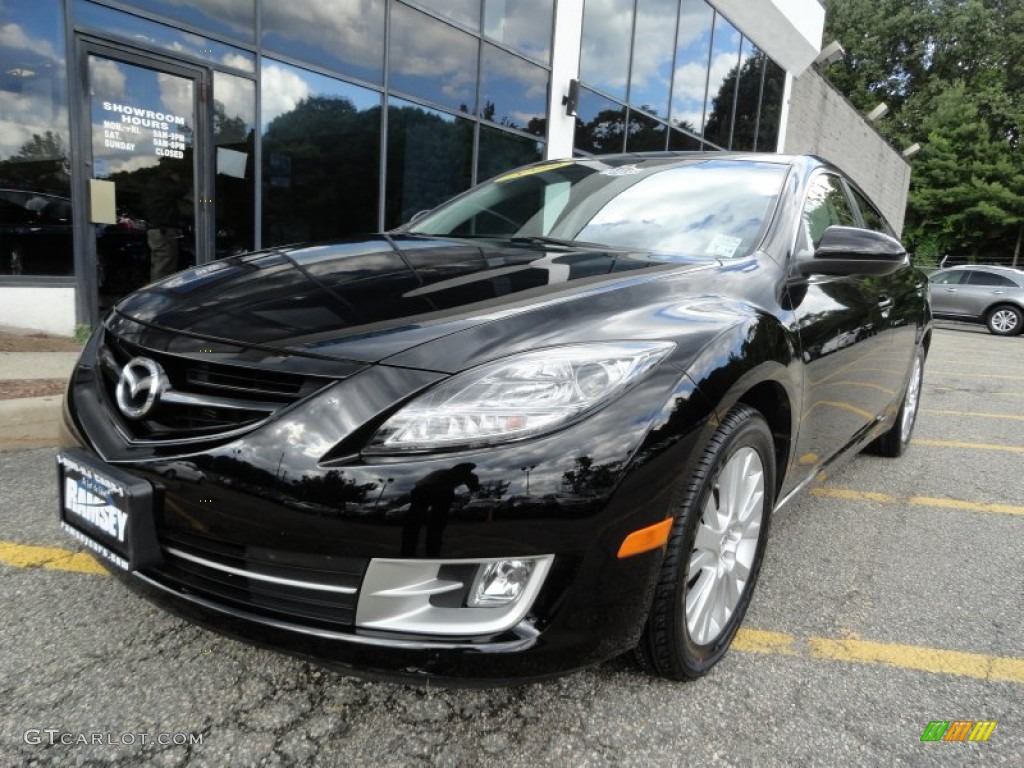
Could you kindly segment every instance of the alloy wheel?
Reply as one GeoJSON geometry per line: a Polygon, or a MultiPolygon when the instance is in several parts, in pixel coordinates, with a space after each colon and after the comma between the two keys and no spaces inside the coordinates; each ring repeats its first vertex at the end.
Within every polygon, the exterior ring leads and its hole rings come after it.
{"type": "Polygon", "coordinates": [[[995,311],[990,318],[989,323],[992,329],[1001,334],[1009,335],[1016,329],[1018,322],[1018,316],[1013,310],[1003,308],[995,311]]]}
{"type": "Polygon", "coordinates": [[[909,441],[914,426],[920,393],[922,377],[922,362],[921,357],[917,355],[914,365],[914,372],[908,385],[903,408],[901,427],[901,440],[905,443],[909,441]]]}
{"type": "Polygon", "coordinates": [[[688,632],[692,640],[699,645],[709,645],[721,634],[740,601],[749,582],[760,534],[765,487],[764,469],[759,453],[751,447],[743,447],[730,457],[721,469],[705,501],[689,561],[685,597],[685,614],[688,632]]]}

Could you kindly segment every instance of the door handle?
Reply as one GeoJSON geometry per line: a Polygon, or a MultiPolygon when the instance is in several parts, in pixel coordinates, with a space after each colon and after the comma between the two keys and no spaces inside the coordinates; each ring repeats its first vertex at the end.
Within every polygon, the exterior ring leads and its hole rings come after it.
{"type": "Polygon", "coordinates": [[[950,293],[955,293],[957,289],[953,288],[947,288],[946,287],[945,292],[950,293]]]}
{"type": "Polygon", "coordinates": [[[1004,292],[1001,290],[994,290],[996,291],[992,291],[992,295],[1002,295],[1004,292]]]}

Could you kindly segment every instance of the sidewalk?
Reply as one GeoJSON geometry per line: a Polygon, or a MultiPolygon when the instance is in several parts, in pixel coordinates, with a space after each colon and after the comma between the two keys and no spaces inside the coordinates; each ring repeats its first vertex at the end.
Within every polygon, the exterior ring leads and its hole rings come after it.
{"type": "Polygon", "coordinates": [[[62,397],[81,346],[69,338],[51,336],[0,326],[0,451],[6,451],[53,446],[57,444],[62,397]]]}

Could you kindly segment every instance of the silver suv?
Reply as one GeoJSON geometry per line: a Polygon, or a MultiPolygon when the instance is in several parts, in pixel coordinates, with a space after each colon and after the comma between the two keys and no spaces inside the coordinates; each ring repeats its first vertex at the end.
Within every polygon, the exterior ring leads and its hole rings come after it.
{"type": "Polygon", "coordinates": [[[984,323],[992,334],[1007,336],[1016,335],[1024,331],[1024,270],[998,266],[963,265],[936,271],[929,276],[933,317],[945,319],[984,323]]]}

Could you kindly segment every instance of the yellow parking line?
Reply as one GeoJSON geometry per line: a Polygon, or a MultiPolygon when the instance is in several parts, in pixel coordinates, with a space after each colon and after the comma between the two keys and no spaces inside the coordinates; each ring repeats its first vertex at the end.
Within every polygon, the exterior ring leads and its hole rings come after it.
{"type": "Polygon", "coordinates": [[[967,372],[944,370],[934,370],[928,369],[929,376],[952,376],[959,377],[982,378],[1018,380],[1024,380],[1024,375],[990,374],[983,373],[967,372]]]}
{"type": "Polygon", "coordinates": [[[0,563],[18,568],[40,568],[81,573],[106,574],[107,572],[93,557],[85,553],[77,553],[65,549],[34,546],[7,541],[0,541],[0,563]]]}
{"type": "Polygon", "coordinates": [[[913,445],[919,445],[933,447],[960,448],[958,449],[993,451],[1001,451],[1024,454],[1024,446],[1014,446],[995,444],[925,439],[914,438],[913,445]]]}
{"type": "Polygon", "coordinates": [[[777,655],[797,656],[799,652],[795,636],[785,633],[754,629],[739,629],[732,642],[731,648],[744,652],[769,653],[777,655]]]}
{"type": "Polygon", "coordinates": [[[885,665],[939,674],[971,677],[985,680],[1024,683],[1024,659],[901,644],[872,641],[853,638],[838,639],[812,636],[804,640],[792,634],[754,629],[739,629],[730,648],[743,652],[790,656],[807,656],[811,658],[885,665]]]}
{"type": "Polygon", "coordinates": [[[869,501],[878,503],[945,508],[986,513],[992,513],[1024,516],[1024,506],[996,503],[972,502],[962,500],[921,496],[899,497],[883,493],[831,487],[819,487],[811,490],[812,495],[856,501],[869,501]]]}
{"type": "Polygon", "coordinates": [[[1024,659],[996,657],[985,654],[953,651],[917,646],[852,639],[835,639],[811,637],[808,641],[812,658],[820,658],[867,663],[879,663],[902,668],[919,670],[933,673],[971,677],[987,680],[1024,683],[1024,659]]]}
{"type": "Polygon", "coordinates": [[[935,409],[921,409],[921,412],[945,415],[985,418],[1017,420],[1024,421],[1024,415],[1003,414],[997,413],[949,410],[935,409]]]}
{"type": "Polygon", "coordinates": [[[956,392],[968,395],[981,395],[985,397],[993,396],[1000,397],[1007,397],[1024,398],[1024,392],[998,392],[986,391],[982,392],[968,391],[933,385],[925,386],[931,392],[944,394],[952,392],[956,392]]]}

